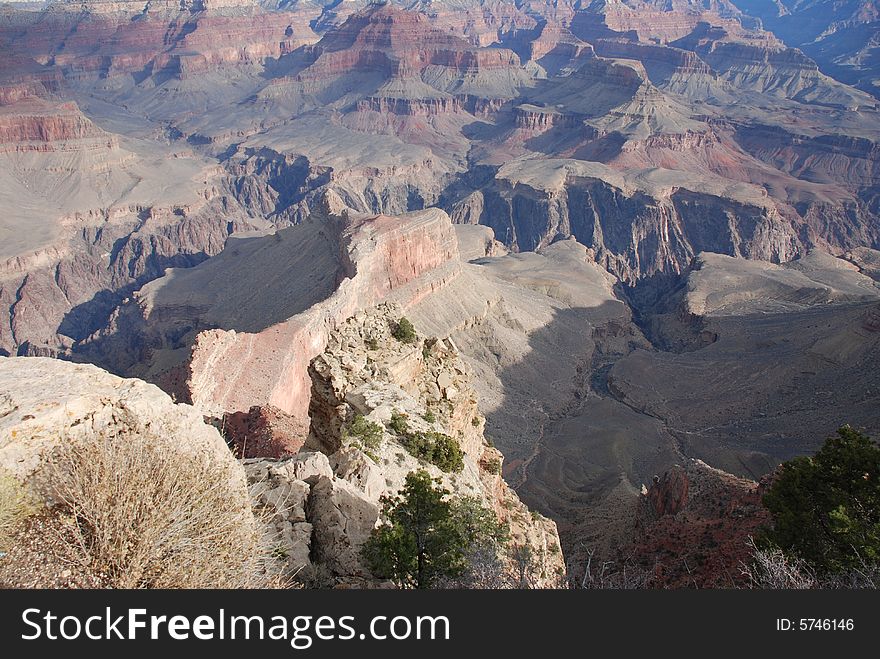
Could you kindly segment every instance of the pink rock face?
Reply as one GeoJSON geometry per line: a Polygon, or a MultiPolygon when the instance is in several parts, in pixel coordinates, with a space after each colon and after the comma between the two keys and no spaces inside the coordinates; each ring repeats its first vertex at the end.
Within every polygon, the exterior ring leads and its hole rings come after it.
{"type": "Polygon", "coordinates": [[[271,406],[254,406],[246,412],[236,412],[224,416],[221,430],[224,436],[233,443],[237,455],[243,458],[265,457],[278,459],[290,456],[298,452],[303,445],[308,434],[308,424],[301,419],[285,413],[271,406]]]}
{"type": "Polygon", "coordinates": [[[10,82],[6,84],[0,85],[0,107],[10,105],[14,105],[23,101],[36,99],[45,94],[45,88],[36,80],[30,80],[10,82]]]}
{"type": "Polygon", "coordinates": [[[381,298],[416,280],[424,274],[432,273],[445,263],[452,263],[458,259],[457,241],[451,225],[444,213],[432,212],[422,220],[408,221],[386,216],[378,216],[358,226],[352,236],[352,242],[357,240],[361,229],[367,229],[373,233],[372,238],[376,245],[375,262],[370,272],[370,286],[372,295],[381,298]]]}
{"type": "Polygon", "coordinates": [[[53,104],[49,102],[40,102],[26,97],[23,101],[3,105],[0,109],[0,150],[46,150],[54,143],[80,139],[105,137],[108,142],[114,142],[113,138],[102,131],[83,115],[74,103],[53,104]]]}
{"type": "Polygon", "coordinates": [[[55,149],[58,143],[93,138],[103,139],[106,143],[115,144],[115,138],[104,132],[83,114],[75,102],[58,100],[48,89],[55,86],[55,79],[38,69],[34,70],[19,58],[12,63],[23,67],[23,72],[18,76],[0,82],[0,151],[43,151],[55,149]]]}
{"type": "Polygon", "coordinates": [[[338,29],[329,33],[311,49],[315,62],[296,77],[300,80],[316,80],[353,71],[372,71],[378,69],[400,78],[416,76],[427,67],[434,66],[446,67],[465,73],[489,69],[501,69],[519,66],[519,58],[509,49],[475,47],[463,39],[438,28],[423,14],[398,9],[389,5],[372,11],[353,15],[338,29]]]}
{"type": "Polygon", "coordinates": [[[340,221],[340,261],[348,275],[328,299],[289,319],[257,333],[211,330],[199,333],[188,366],[187,389],[192,402],[208,413],[217,414],[247,410],[256,405],[269,404],[294,417],[306,420],[311,386],[307,371],[309,362],[324,349],[330,328],[363,309],[391,297],[406,306],[444,285],[457,275],[460,266],[455,233],[448,216],[437,208],[394,218],[383,216],[340,221]]]}

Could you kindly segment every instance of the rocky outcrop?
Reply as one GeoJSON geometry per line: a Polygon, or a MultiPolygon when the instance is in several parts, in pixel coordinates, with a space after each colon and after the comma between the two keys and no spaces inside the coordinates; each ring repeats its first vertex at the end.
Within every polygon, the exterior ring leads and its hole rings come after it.
{"type": "Polygon", "coordinates": [[[324,349],[331,328],[352,314],[387,297],[409,305],[454,279],[460,267],[455,233],[447,215],[437,209],[400,217],[331,216],[261,238],[239,248],[234,245],[220,259],[156,283],[145,297],[120,311],[120,318],[126,318],[126,326],[107,343],[107,350],[118,354],[117,345],[151,345],[152,356],[146,354],[147,374],[216,418],[267,404],[304,421],[311,391],[307,370],[309,362],[324,349]],[[253,276],[263,280],[267,272],[277,272],[278,296],[269,299],[249,297],[253,276]],[[249,273],[241,281],[213,274],[231,265],[241,265],[235,254],[246,249],[251,258],[265,260],[265,271],[253,260],[245,264],[249,273]],[[316,256],[321,255],[324,275],[315,281],[316,256]],[[308,234],[312,251],[300,249],[308,234]]]}
{"type": "Polygon", "coordinates": [[[335,453],[342,445],[342,429],[354,414],[369,414],[376,410],[390,421],[392,412],[405,413],[415,427],[424,425],[423,430],[433,430],[437,427],[427,422],[421,423],[418,418],[425,415],[443,420],[438,423],[446,434],[456,437],[464,452],[478,462],[485,451],[482,429],[483,420],[477,407],[476,395],[469,382],[464,364],[458,360],[455,345],[450,339],[404,343],[391,336],[402,311],[394,305],[381,304],[376,311],[361,311],[331,334],[325,352],[314,359],[309,370],[312,381],[312,393],[309,411],[311,422],[310,445],[335,453]]]}
{"type": "MultiPolygon", "coordinates": [[[[265,541],[288,575],[311,579],[310,583],[368,586],[380,585],[362,562],[360,549],[378,521],[380,496],[399,490],[407,473],[420,467],[418,459],[407,455],[388,430],[375,456],[340,439],[336,452],[301,451],[283,459],[246,459],[242,470],[216,428],[205,423],[200,413],[188,405],[173,403],[168,395],[143,381],[116,377],[90,365],[78,365],[46,358],[4,358],[0,360],[0,468],[41,491],[53,452],[61,442],[114,436],[147,431],[183,459],[193,455],[206,456],[229,473],[229,500],[255,512],[267,525],[265,541]],[[47,380],[57,384],[58,390],[45,387],[47,380]]],[[[477,454],[468,453],[466,470],[453,479],[428,465],[430,472],[443,476],[456,493],[477,496],[510,523],[514,541],[533,549],[538,585],[554,585],[565,571],[554,523],[539,516],[532,516],[500,479],[500,455],[483,443],[479,425],[466,422],[472,437],[462,445],[477,454]]],[[[372,383],[376,391],[360,390],[369,407],[385,400],[385,389],[395,385],[379,378],[372,383]]],[[[459,371],[456,381],[463,395],[472,395],[455,354],[443,353],[459,371]]],[[[436,425],[450,431],[464,422],[453,413],[436,425]]],[[[421,402],[411,398],[400,407],[416,414],[421,402]]],[[[376,312],[385,322],[396,316],[390,308],[376,312]]],[[[392,368],[385,374],[395,379],[406,375],[392,368]]],[[[367,413],[376,420],[380,405],[367,413]]],[[[453,384],[446,384],[445,393],[450,396],[453,384]]],[[[382,362],[380,350],[373,354],[382,362]]]]}
{"type": "MultiPolygon", "coordinates": [[[[324,453],[307,451],[280,461],[262,459],[246,460],[245,467],[256,512],[267,521],[269,527],[267,540],[275,557],[283,563],[282,572],[310,586],[325,587],[333,585],[375,587],[381,584],[370,574],[361,557],[361,549],[379,519],[378,495],[348,477],[345,469],[333,468],[330,461],[338,462],[336,456],[327,457],[324,453]]],[[[357,461],[380,477],[382,471],[365,455],[357,449],[348,449],[347,461],[357,461]]],[[[385,491],[385,480],[381,479],[382,491],[385,491]]]]}
{"type": "Polygon", "coordinates": [[[291,572],[326,573],[336,584],[377,585],[361,559],[360,550],[378,520],[380,497],[398,492],[411,470],[426,469],[456,495],[474,496],[509,525],[513,546],[527,546],[534,560],[535,586],[557,586],[565,570],[555,523],[528,510],[501,478],[502,455],[487,444],[482,433],[484,421],[478,411],[468,370],[450,339],[403,343],[392,337],[392,330],[401,317],[401,308],[385,303],[374,309],[358,313],[330,333],[327,349],[312,362],[311,429],[306,450],[281,461],[251,460],[246,462],[253,495],[272,516],[277,545],[291,572]],[[464,465],[460,473],[450,474],[410,454],[401,435],[406,432],[435,432],[452,437],[464,453],[464,465]],[[346,430],[357,414],[381,428],[381,438],[366,444],[346,430]],[[406,431],[393,423],[392,419],[404,420],[406,431]]]}
{"type": "Polygon", "coordinates": [[[309,502],[309,515],[313,520],[314,554],[315,560],[337,575],[369,576],[369,572],[361,557],[361,550],[378,520],[379,509],[376,504],[366,499],[358,488],[344,480],[321,477],[312,488],[312,495],[309,502]]]}
{"type": "Polygon", "coordinates": [[[308,426],[300,419],[290,415],[270,405],[260,406],[255,405],[245,412],[226,413],[221,422],[221,429],[227,440],[232,442],[235,452],[243,458],[260,457],[282,458],[297,453],[304,444],[308,431],[308,426]]]}
{"type": "Polygon", "coordinates": [[[358,101],[356,109],[360,112],[367,112],[390,113],[395,115],[413,117],[428,117],[464,113],[481,116],[486,116],[498,110],[504,103],[505,99],[482,98],[464,93],[463,95],[440,96],[426,98],[412,98],[389,96],[371,96],[358,101]]]}
{"type": "Polygon", "coordinates": [[[744,582],[740,567],[750,559],[749,538],[770,521],[769,513],[761,504],[761,491],[757,482],[739,478],[713,468],[698,460],[690,460],[682,466],[675,466],[643,491],[637,521],[637,538],[633,546],[637,559],[650,569],[655,583],[662,587],[688,587],[715,588],[736,587],[744,582]]]}
{"type": "MultiPolygon", "coordinates": [[[[577,38],[566,28],[554,22],[548,22],[539,28],[539,34],[535,35],[530,31],[526,40],[530,60],[538,63],[549,73],[557,73],[564,70],[576,60],[593,52],[593,46],[577,38]]],[[[511,41],[515,41],[518,34],[511,36],[511,41]]]]}
{"type": "Polygon", "coordinates": [[[390,4],[371,6],[366,11],[352,15],[337,29],[329,33],[309,51],[314,61],[307,69],[297,75],[298,80],[306,80],[321,76],[333,76],[345,72],[382,69],[393,75],[404,79],[418,74],[427,67],[436,66],[455,70],[461,75],[472,75],[486,70],[518,67],[519,61],[513,52],[503,48],[477,48],[463,39],[433,26],[426,15],[397,8],[390,4]]]}
{"type": "Polygon", "coordinates": [[[106,148],[118,146],[116,139],[98,128],[80,112],[76,104],[71,102],[55,103],[29,96],[28,101],[21,101],[0,105],[0,152],[13,150],[17,152],[65,148],[62,143],[73,140],[101,140],[100,146],[106,148]]]}
{"type": "Polygon", "coordinates": [[[771,30],[790,46],[799,48],[817,61],[823,71],[846,83],[855,85],[869,93],[877,95],[878,66],[868,55],[876,45],[877,25],[880,20],[877,4],[866,0],[849,0],[845,2],[822,0],[805,4],[786,0],[770,3],[757,0],[741,0],[735,4],[746,14],[759,18],[766,29],[771,30]]]}
{"type": "Polygon", "coordinates": [[[736,141],[746,151],[760,160],[797,177],[836,182],[856,189],[876,186],[880,180],[880,144],[865,138],[831,135],[813,136],[800,134],[778,127],[751,124],[737,126],[735,132],[736,141]]]}
{"type": "Polygon", "coordinates": [[[642,63],[651,82],[662,89],[696,99],[724,97],[726,92],[717,73],[694,52],[655,43],[644,43],[621,38],[600,38],[593,41],[596,54],[603,57],[637,60],[642,63]]]}
{"type": "Polygon", "coordinates": [[[710,251],[765,260],[784,261],[792,258],[804,247],[790,222],[764,200],[756,190],[736,201],[709,186],[698,191],[688,190],[684,181],[650,183],[645,179],[633,185],[618,173],[595,165],[562,161],[511,163],[501,168],[494,181],[482,191],[480,222],[490,225],[500,240],[519,251],[538,249],[560,238],[572,236],[595,251],[597,261],[623,280],[630,282],[659,272],[676,273],[683,271],[697,252],[710,251]]]}
{"type": "Polygon", "coordinates": [[[157,387],[139,380],[119,378],[91,365],[81,365],[48,358],[28,357],[24,358],[0,358],[0,468],[22,481],[30,481],[39,491],[48,475],[47,467],[56,448],[63,443],[78,440],[88,441],[97,436],[109,438],[147,431],[183,460],[195,455],[204,456],[229,473],[229,496],[231,502],[246,506],[248,501],[244,473],[229,451],[219,431],[204,422],[202,415],[191,406],[173,403],[170,397],[157,387]]]}
{"type": "Polygon", "coordinates": [[[656,475],[652,484],[645,495],[648,504],[653,512],[658,518],[667,515],[675,515],[685,508],[688,502],[689,481],[685,470],[679,467],[675,467],[669,471],[665,472],[662,477],[656,475]]]}
{"type": "Polygon", "coordinates": [[[714,70],[738,88],[752,89],[761,93],[853,108],[873,104],[864,95],[837,84],[819,72],[817,64],[798,49],[786,47],[767,33],[737,34],[737,29],[729,24],[722,26],[712,26],[707,23],[700,23],[690,34],[676,41],[672,45],[693,51],[714,70]]]}
{"type": "Polygon", "coordinates": [[[518,129],[539,133],[554,128],[576,128],[582,124],[583,118],[575,115],[563,113],[551,108],[529,105],[521,105],[514,109],[515,124],[518,129]]]}
{"type": "Polygon", "coordinates": [[[15,48],[41,62],[49,62],[63,70],[66,76],[80,80],[108,78],[123,79],[128,76],[170,75],[182,79],[226,67],[254,65],[318,40],[308,22],[319,12],[302,7],[296,14],[263,11],[252,3],[215,3],[198,1],[189,3],[145,3],[128,2],[52,3],[40,17],[39,25],[23,35],[11,29],[9,39],[15,48]],[[67,35],[59,45],[55,40],[58,34],[67,35]]]}

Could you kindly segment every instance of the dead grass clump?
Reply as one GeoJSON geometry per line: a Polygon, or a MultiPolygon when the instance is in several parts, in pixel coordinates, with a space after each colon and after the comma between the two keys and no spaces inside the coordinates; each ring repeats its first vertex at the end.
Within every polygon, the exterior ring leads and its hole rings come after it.
{"type": "Polygon", "coordinates": [[[53,459],[52,485],[55,499],[76,519],[75,530],[70,536],[71,549],[89,569],[106,576],[114,588],[244,588],[272,586],[266,567],[271,560],[262,540],[263,534],[248,505],[233,491],[237,480],[233,463],[226,464],[207,453],[193,454],[176,450],[171,442],[145,429],[106,436],[96,436],[65,442],[53,459]]]}
{"type": "Polygon", "coordinates": [[[25,519],[36,512],[38,507],[35,498],[26,486],[22,484],[10,474],[0,469],[0,551],[6,551],[11,538],[16,532],[25,519]]]}

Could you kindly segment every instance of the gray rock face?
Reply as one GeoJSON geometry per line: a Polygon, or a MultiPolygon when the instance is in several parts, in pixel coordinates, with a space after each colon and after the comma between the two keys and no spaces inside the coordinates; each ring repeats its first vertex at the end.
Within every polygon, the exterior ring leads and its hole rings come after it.
{"type": "Polygon", "coordinates": [[[258,511],[262,511],[270,527],[268,542],[272,548],[273,556],[285,562],[286,573],[294,574],[310,564],[312,525],[307,522],[306,509],[310,492],[309,484],[292,476],[294,469],[287,469],[286,463],[276,464],[259,461],[251,461],[245,467],[250,485],[249,490],[253,504],[258,511]]]}
{"type": "Polygon", "coordinates": [[[314,525],[313,558],[328,562],[334,571],[362,569],[354,546],[362,544],[361,533],[376,522],[372,511],[382,495],[398,493],[410,472],[422,468],[441,481],[453,495],[474,497],[509,525],[512,544],[528,546],[541,570],[536,586],[553,585],[565,569],[555,523],[528,509],[501,478],[502,454],[489,446],[483,434],[484,420],[479,411],[469,369],[452,339],[423,339],[419,334],[411,344],[393,337],[392,330],[401,319],[402,311],[396,304],[384,303],[352,317],[330,334],[326,351],[312,362],[311,434],[307,446],[329,453],[335,479],[320,479],[312,488],[308,519],[314,525]],[[401,432],[441,433],[457,442],[463,453],[463,467],[459,473],[449,473],[410,454],[401,432]],[[359,436],[348,436],[347,430],[358,414],[381,429],[381,435],[364,447],[359,436]]]}
{"type": "MultiPolygon", "coordinates": [[[[62,354],[77,341],[84,340],[95,332],[117,322],[114,310],[130,291],[160,276],[170,267],[191,267],[220,252],[230,232],[251,228],[242,210],[234,216],[228,214],[236,203],[224,196],[195,209],[178,214],[167,208],[141,213],[148,221],[134,213],[104,229],[88,227],[31,258],[32,264],[19,271],[9,263],[0,263],[0,307],[8,310],[8,320],[0,324],[0,355],[52,356],[62,354]]],[[[142,357],[143,345],[118,343],[102,353],[107,366],[129,365],[142,357]]]]}
{"type": "Polygon", "coordinates": [[[369,574],[362,562],[360,550],[378,520],[379,510],[375,504],[367,500],[362,492],[346,481],[321,477],[314,486],[309,504],[309,514],[314,527],[315,558],[335,573],[362,576],[369,574]]]}
{"type": "Polygon", "coordinates": [[[270,525],[268,542],[275,557],[284,562],[285,573],[294,576],[314,565],[321,565],[333,576],[345,581],[371,578],[360,560],[360,550],[376,523],[379,511],[377,503],[385,484],[378,466],[359,450],[350,446],[331,456],[318,452],[303,452],[284,460],[247,460],[245,464],[253,505],[270,525]]]}
{"type": "Polygon", "coordinates": [[[316,452],[303,452],[282,461],[274,462],[259,459],[246,461],[250,480],[281,479],[289,481],[298,480],[312,484],[322,476],[332,477],[333,473],[329,460],[325,454],[316,452]]]}
{"type": "MultiPolygon", "coordinates": [[[[530,251],[542,248],[561,238],[574,237],[595,252],[595,259],[622,280],[631,283],[659,272],[678,273],[686,269],[692,258],[702,250],[761,260],[787,261],[806,249],[790,222],[758,195],[753,199],[730,199],[730,191],[710,188],[698,191],[670,189],[660,182],[645,184],[635,176],[615,178],[606,168],[574,161],[558,161],[550,164],[532,163],[526,166],[502,168],[497,178],[481,191],[484,202],[479,222],[491,226],[497,237],[518,251],[530,251]],[[557,186],[550,184],[559,167],[568,170],[563,181],[557,186]]],[[[454,218],[462,213],[457,206],[450,211],[454,218]]]]}
{"type": "Polygon", "coordinates": [[[385,478],[380,467],[361,451],[351,446],[347,446],[341,449],[329,458],[337,477],[350,483],[362,491],[368,500],[376,503],[384,492],[386,488],[385,478]]]}

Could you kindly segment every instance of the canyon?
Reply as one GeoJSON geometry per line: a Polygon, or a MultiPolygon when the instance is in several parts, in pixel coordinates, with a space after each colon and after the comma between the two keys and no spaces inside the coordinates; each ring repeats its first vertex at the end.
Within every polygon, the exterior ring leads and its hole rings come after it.
{"type": "Polygon", "coordinates": [[[302,498],[294,518],[275,512],[278,535],[296,564],[328,563],[335,579],[363,586],[366,577],[336,515],[356,511],[362,543],[382,494],[399,489],[413,456],[398,466],[394,434],[385,432],[378,461],[340,445],[341,430],[355,413],[386,424],[393,409],[421,420],[429,408],[441,431],[459,439],[468,465],[453,491],[475,491],[543,561],[543,587],[567,569],[575,578],[588,556],[637,561],[674,587],[729,585],[746,538],[763,522],[758,482],[782,461],[810,452],[845,422],[880,435],[880,106],[873,58],[877,22],[867,3],[845,3],[852,17],[833,23],[829,3],[629,0],[591,3],[483,0],[416,2],[64,1],[38,7],[0,6],[0,360],[4,368],[45,357],[95,365],[117,376],[150,382],[221,430],[266,507],[281,488],[302,498]],[[385,331],[403,315],[412,321],[425,349],[404,350],[385,331]]]}

